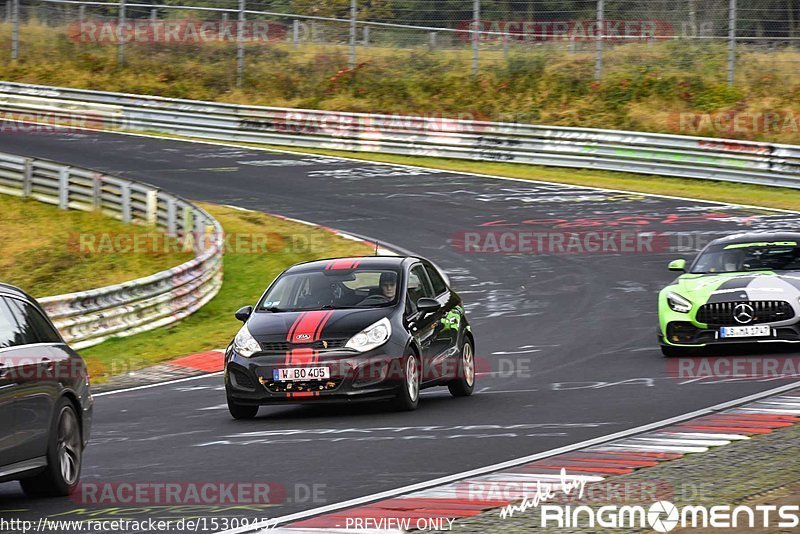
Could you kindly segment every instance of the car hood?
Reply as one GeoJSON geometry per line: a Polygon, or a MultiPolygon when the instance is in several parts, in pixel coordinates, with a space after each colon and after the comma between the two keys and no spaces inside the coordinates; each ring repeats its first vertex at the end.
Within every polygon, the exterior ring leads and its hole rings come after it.
{"type": "Polygon", "coordinates": [[[255,339],[260,342],[280,342],[307,343],[322,339],[327,340],[348,338],[381,319],[390,315],[393,308],[364,308],[354,309],[319,310],[300,312],[254,312],[247,323],[248,330],[255,339]]]}
{"type": "Polygon", "coordinates": [[[678,278],[673,286],[667,289],[674,290],[697,304],[721,302],[768,300],[787,301],[795,303],[800,295],[800,271],[792,271],[779,273],[769,272],[704,274],[685,274],[678,278]]]}

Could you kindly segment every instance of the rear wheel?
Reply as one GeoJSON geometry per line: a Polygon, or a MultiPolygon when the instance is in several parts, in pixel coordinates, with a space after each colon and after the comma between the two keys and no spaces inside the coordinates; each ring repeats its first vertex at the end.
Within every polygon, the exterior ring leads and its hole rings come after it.
{"type": "Polygon", "coordinates": [[[42,472],[35,476],[20,481],[23,490],[29,497],[53,497],[66,496],[73,492],[78,485],[82,461],[83,444],[79,418],[73,405],[68,399],[62,397],[57,403],[48,437],[47,461],[48,465],[42,472]]]}
{"type": "Polygon", "coordinates": [[[230,397],[227,397],[227,403],[230,414],[234,419],[241,420],[249,420],[255,418],[258,412],[259,406],[257,405],[244,405],[235,403],[230,397]]]}
{"type": "Polygon", "coordinates": [[[415,353],[411,352],[405,356],[404,368],[402,384],[398,393],[394,401],[395,408],[401,411],[411,411],[416,409],[419,403],[419,397],[421,377],[421,368],[420,359],[415,353]]]}
{"type": "Polygon", "coordinates": [[[448,383],[448,388],[451,394],[455,397],[463,397],[471,395],[474,389],[475,379],[475,370],[474,349],[472,343],[469,338],[465,338],[462,349],[458,367],[458,373],[455,379],[448,383]]]}

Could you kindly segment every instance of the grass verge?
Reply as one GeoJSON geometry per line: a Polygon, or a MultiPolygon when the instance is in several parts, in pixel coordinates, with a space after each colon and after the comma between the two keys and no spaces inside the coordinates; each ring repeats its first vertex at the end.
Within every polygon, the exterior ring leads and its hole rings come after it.
{"type": "Polygon", "coordinates": [[[3,281],[30,291],[37,297],[56,295],[111,285],[146,276],[178,265],[192,258],[192,254],[165,250],[155,250],[146,254],[126,254],[122,240],[120,248],[113,244],[117,237],[127,241],[139,236],[144,240],[157,231],[153,228],[136,225],[127,225],[98,213],[60,210],[56,207],[33,200],[27,200],[0,194],[0,271],[3,281]]]}
{"type": "Polygon", "coordinates": [[[102,381],[109,376],[141,368],[183,355],[225,347],[240,326],[233,313],[241,306],[254,304],[268,284],[285,268],[295,263],[328,257],[371,254],[372,250],[370,246],[336,236],[322,229],[288,221],[261,213],[244,211],[217,205],[198,203],[220,222],[228,236],[238,235],[245,245],[238,247],[229,246],[224,255],[224,281],[220,292],[209,303],[187,318],[171,326],[132,336],[113,339],[80,352],[87,362],[94,382],[102,381]],[[267,247],[248,246],[256,241],[256,237],[262,237],[267,247]]]}

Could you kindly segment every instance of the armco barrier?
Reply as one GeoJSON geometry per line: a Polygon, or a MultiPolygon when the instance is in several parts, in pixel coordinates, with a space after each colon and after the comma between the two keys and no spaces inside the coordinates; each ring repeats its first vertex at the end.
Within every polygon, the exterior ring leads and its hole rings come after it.
{"type": "Polygon", "coordinates": [[[185,200],[145,184],[53,162],[0,153],[0,193],[8,194],[57,205],[63,209],[98,211],[127,223],[143,223],[156,226],[170,234],[191,235],[195,242],[196,257],[176,267],[139,279],[107,287],[38,299],[66,340],[75,348],[91,346],[113,336],[125,336],[159,327],[188,316],[209,301],[221,289],[223,232],[220,224],[205,211],[185,200]]]}
{"type": "Polygon", "coordinates": [[[214,140],[345,150],[456,158],[618,171],[669,176],[720,180],[776,186],[800,188],[800,146],[622,131],[540,126],[535,125],[335,112],[227,104],[4,82],[0,82],[0,114],[21,120],[51,122],[108,130],[153,131],[214,140]]]}

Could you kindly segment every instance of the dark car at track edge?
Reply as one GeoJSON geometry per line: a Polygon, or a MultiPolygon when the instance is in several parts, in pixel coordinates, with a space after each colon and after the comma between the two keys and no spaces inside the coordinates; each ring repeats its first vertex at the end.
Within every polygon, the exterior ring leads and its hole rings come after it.
{"type": "Polygon", "coordinates": [[[420,389],[446,385],[454,396],[468,396],[473,392],[475,380],[475,343],[460,296],[449,287],[447,279],[431,262],[419,257],[376,256],[311,261],[290,267],[280,274],[264,293],[256,305],[241,308],[235,316],[245,323],[226,350],[224,378],[229,411],[236,420],[256,417],[259,406],[273,404],[343,402],[389,400],[400,410],[413,410],[418,406],[420,389]]]}

